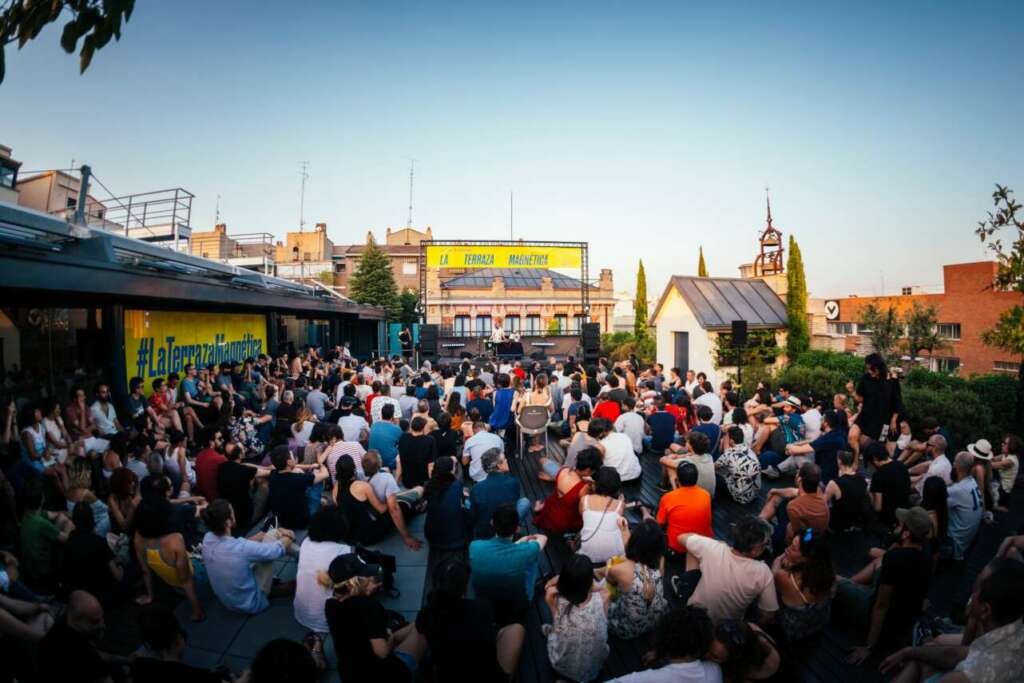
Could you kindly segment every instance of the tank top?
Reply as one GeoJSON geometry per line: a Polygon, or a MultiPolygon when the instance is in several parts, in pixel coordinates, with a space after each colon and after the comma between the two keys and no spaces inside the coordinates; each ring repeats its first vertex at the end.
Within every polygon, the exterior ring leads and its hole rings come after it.
{"type": "Polygon", "coordinates": [[[621,532],[618,526],[618,521],[621,517],[618,508],[618,501],[613,499],[607,507],[601,506],[597,509],[589,509],[589,496],[584,496],[585,508],[582,514],[582,520],[583,524],[580,536],[581,543],[580,552],[590,558],[593,562],[602,564],[615,555],[624,555],[625,551],[621,532]]]}
{"type": "Polygon", "coordinates": [[[814,603],[808,601],[792,573],[788,576],[804,604],[799,607],[790,607],[780,603],[780,610],[777,617],[779,624],[789,642],[799,641],[823,630],[830,620],[831,597],[814,603]]]}
{"type": "Polygon", "coordinates": [[[557,484],[561,477],[568,472],[568,468],[562,467],[556,476],[556,486],[554,491],[546,498],[544,506],[541,511],[535,514],[534,523],[539,527],[554,533],[562,533],[581,530],[583,521],[579,508],[579,504],[582,491],[586,484],[582,479],[563,495],[559,497],[557,484]]]}
{"type": "Polygon", "coordinates": [[[350,525],[350,537],[352,542],[359,543],[366,537],[372,520],[371,516],[372,506],[368,501],[360,501],[352,495],[350,488],[352,481],[339,486],[337,505],[344,511],[350,525]]]}

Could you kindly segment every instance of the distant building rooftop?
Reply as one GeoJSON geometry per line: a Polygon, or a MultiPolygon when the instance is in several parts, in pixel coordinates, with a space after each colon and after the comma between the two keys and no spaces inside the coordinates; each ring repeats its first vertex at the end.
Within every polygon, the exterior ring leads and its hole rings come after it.
{"type": "Polygon", "coordinates": [[[541,289],[543,278],[551,278],[554,289],[570,289],[579,290],[583,284],[579,279],[573,278],[548,269],[529,269],[485,268],[455,277],[442,283],[442,289],[467,288],[481,288],[488,289],[492,287],[495,278],[500,277],[504,278],[504,287],[512,289],[541,289]]]}

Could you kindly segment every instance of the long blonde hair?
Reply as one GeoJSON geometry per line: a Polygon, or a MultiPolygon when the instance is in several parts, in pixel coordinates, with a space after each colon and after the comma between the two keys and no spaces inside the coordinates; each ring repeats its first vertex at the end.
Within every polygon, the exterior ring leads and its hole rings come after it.
{"type": "Polygon", "coordinates": [[[316,579],[318,584],[333,591],[333,597],[339,600],[343,600],[358,594],[362,593],[372,580],[371,578],[358,576],[349,579],[338,583],[334,582],[326,571],[321,570],[317,572],[316,579]]]}

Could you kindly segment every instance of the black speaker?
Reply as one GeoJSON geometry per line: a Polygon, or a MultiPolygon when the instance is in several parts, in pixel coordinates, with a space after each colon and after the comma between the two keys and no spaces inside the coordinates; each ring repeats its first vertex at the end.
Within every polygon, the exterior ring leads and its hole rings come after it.
{"type": "Polygon", "coordinates": [[[586,365],[592,365],[597,363],[600,357],[600,325],[597,323],[584,323],[582,327],[582,340],[583,360],[586,365]]]}
{"type": "Polygon", "coordinates": [[[425,324],[419,326],[419,337],[421,358],[428,360],[436,360],[438,352],[438,337],[439,329],[437,325],[431,325],[425,324]]]}
{"type": "Polygon", "coordinates": [[[731,344],[732,348],[741,348],[746,346],[747,342],[748,329],[746,320],[733,320],[731,324],[731,344]]]}

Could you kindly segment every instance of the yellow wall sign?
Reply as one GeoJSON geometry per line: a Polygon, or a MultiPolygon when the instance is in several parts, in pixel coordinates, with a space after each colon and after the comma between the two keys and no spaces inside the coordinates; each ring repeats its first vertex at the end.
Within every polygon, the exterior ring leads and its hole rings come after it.
{"type": "Polygon", "coordinates": [[[427,245],[426,250],[427,268],[514,268],[529,269],[552,268],[580,268],[582,260],[581,248],[572,247],[495,246],[484,245],[427,245]]]}
{"type": "Polygon", "coordinates": [[[186,364],[201,366],[229,361],[240,361],[267,352],[267,329],[266,316],[258,314],[230,314],[162,311],[126,310],[124,315],[127,380],[137,376],[144,379],[146,393],[150,392],[152,380],[175,371],[182,375],[186,364]]]}

